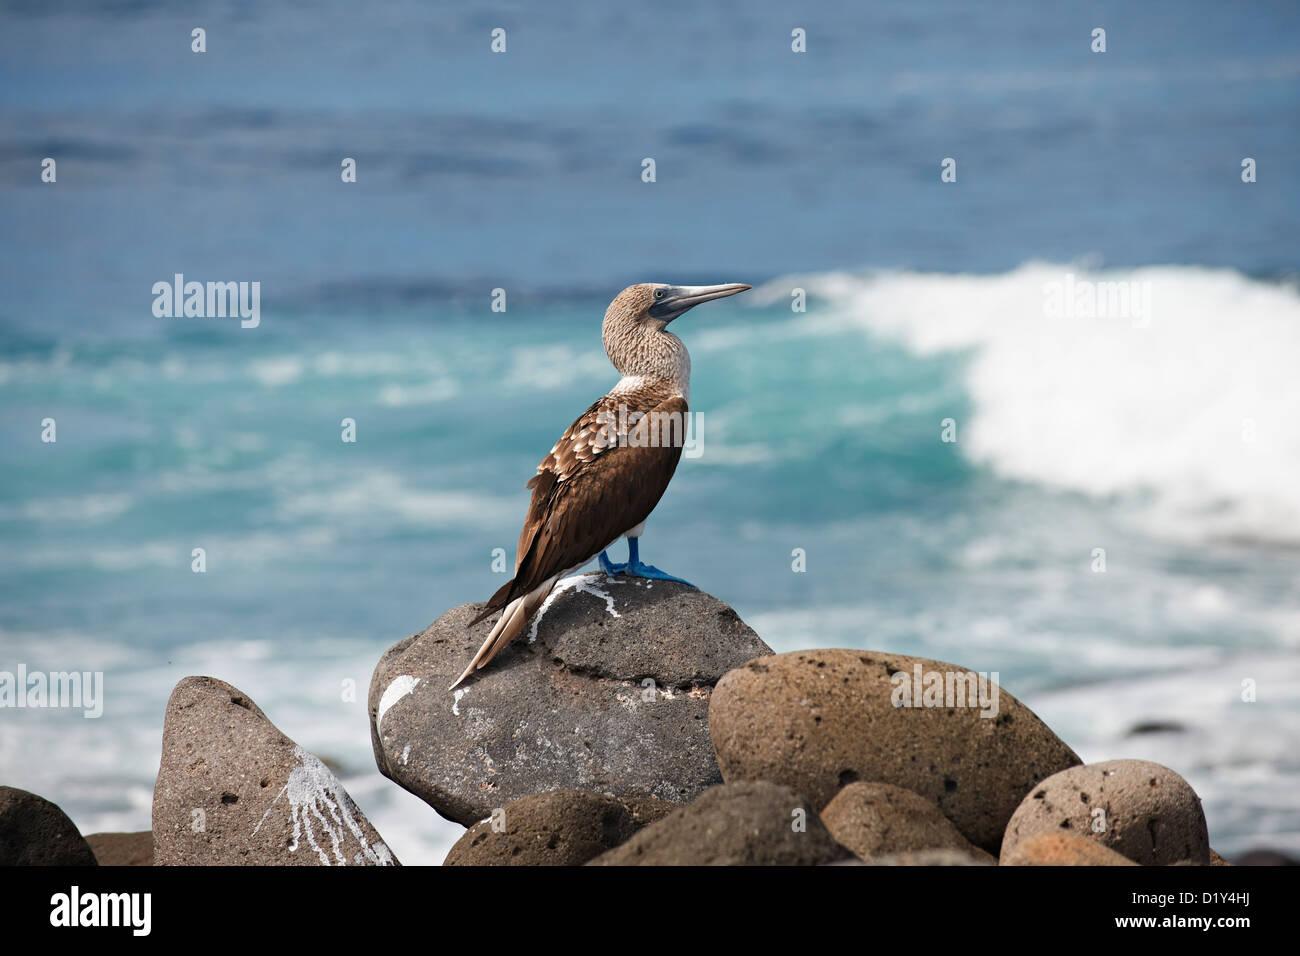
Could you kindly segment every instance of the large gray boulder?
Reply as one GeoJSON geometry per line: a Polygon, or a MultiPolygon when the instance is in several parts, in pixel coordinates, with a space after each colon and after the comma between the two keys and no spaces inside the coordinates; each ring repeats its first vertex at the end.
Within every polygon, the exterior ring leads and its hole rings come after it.
{"type": "Polygon", "coordinates": [[[721,780],[708,731],[708,703],[714,684],[728,671],[772,650],[725,603],[682,584],[591,573],[563,580],[522,636],[454,692],[448,689],[490,631],[494,619],[468,626],[482,605],[464,605],[444,613],[429,628],[389,648],[375,670],[369,695],[372,741],[379,771],[431,804],[443,816],[469,826],[522,797],[554,789],[588,790],[627,799],[651,797],[684,804],[721,780]]]}
{"type": "Polygon", "coordinates": [[[176,686],[166,708],[160,769],[153,796],[153,836],[156,865],[392,865],[398,862],[326,764],[279,731],[249,697],[229,684],[210,677],[187,677],[176,686]]]}

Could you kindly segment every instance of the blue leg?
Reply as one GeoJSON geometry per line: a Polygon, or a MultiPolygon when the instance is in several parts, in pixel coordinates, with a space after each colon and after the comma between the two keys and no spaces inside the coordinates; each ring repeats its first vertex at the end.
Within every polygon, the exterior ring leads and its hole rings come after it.
{"type": "Polygon", "coordinates": [[[629,575],[645,578],[677,582],[693,587],[690,583],[680,578],[671,575],[653,566],[641,562],[639,558],[639,538],[628,538],[629,552],[629,560],[626,567],[629,575]]]}
{"type": "Polygon", "coordinates": [[[616,575],[625,572],[628,566],[627,564],[616,564],[610,561],[606,552],[602,550],[598,557],[598,562],[601,569],[606,575],[616,575]]]}

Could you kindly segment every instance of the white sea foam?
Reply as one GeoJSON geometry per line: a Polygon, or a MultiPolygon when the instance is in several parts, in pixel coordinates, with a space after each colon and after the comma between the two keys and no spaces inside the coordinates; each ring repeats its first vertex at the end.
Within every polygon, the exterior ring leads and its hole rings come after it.
{"type": "Polygon", "coordinates": [[[385,406],[393,408],[436,404],[457,396],[460,390],[454,381],[448,378],[439,378],[434,380],[412,385],[389,384],[382,387],[379,394],[379,403],[385,406]]]}
{"type": "Polygon", "coordinates": [[[301,357],[288,355],[255,360],[249,364],[249,372],[258,383],[267,387],[275,387],[295,383],[302,377],[304,370],[304,363],[301,357]]]}
{"type": "Polygon", "coordinates": [[[1162,533],[1191,539],[1242,538],[1266,541],[1300,541],[1300,373],[1300,296],[1294,288],[1252,279],[1230,270],[1169,266],[1112,271],[1035,263],[998,275],[943,275],[902,272],[856,275],[841,273],[786,277],[758,289],[759,301],[782,301],[796,285],[826,302],[793,323],[812,336],[852,326],[923,355],[959,351],[971,353],[966,375],[972,418],[958,423],[958,445],[968,458],[1007,478],[1046,484],[1097,496],[1149,494],[1151,525],[1162,533]],[[1068,282],[1137,282],[1150,290],[1149,318],[1051,316],[1046,290],[1068,282]]]}
{"type": "Polygon", "coordinates": [[[602,388],[612,386],[618,377],[600,348],[587,339],[581,346],[532,342],[512,348],[508,354],[508,367],[499,376],[499,387],[509,391],[547,391],[571,387],[575,381],[590,381],[601,384],[602,388]]]}
{"type": "Polygon", "coordinates": [[[295,520],[312,517],[334,519],[363,515],[373,520],[400,520],[403,524],[433,527],[475,525],[482,521],[513,516],[518,507],[515,501],[474,491],[413,488],[395,473],[376,468],[365,471],[359,478],[332,486],[318,485],[310,489],[303,489],[286,483],[276,489],[281,495],[279,514],[286,519],[295,520]]]}
{"type": "Polygon", "coordinates": [[[135,504],[132,496],[125,493],[93,493],[84,495],[29,499],[18,506],[0,506],[0,520],[12,520],[19,518],[30,521],[92,523],[112,520],[127,512],[135,504]]]}

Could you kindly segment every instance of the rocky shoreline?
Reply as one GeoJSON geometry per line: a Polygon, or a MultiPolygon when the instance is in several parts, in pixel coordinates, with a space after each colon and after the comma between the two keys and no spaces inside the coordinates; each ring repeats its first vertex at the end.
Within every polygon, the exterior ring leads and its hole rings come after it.
{"type": "MultiPolygon", "coordinates": [[[[729,607],[708,594],[674,583],[591,574],[566,579],[525,634],[463,688],[446,689],[491,625],[465,626],[481,605],[458,606],[382,655],[368,692],[371,741],[379,771],[467,830],[446,857],[446,865],[1227,865],[1210,847],[1200,799],[1177,772],[1154,763],[1120,759],[1086,766],[1035,714],[1005,691],[958,665],[881,652],[831,649],[775,654],[729,607]]],[[[325,764],[281,732],[245,693],[213,677],[188,677],[176,686],[166,707],[151,833],[82,835],[56,805],[25,791],[0,786],[0,865],[398,865],[398,859],[325,764]]],[[[1262,850],[1239,862],[1289,862],[1262,850]]]]}

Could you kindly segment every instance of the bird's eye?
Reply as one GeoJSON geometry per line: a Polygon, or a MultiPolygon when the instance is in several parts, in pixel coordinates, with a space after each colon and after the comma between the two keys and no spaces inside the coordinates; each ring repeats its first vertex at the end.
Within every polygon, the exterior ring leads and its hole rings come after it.
{"type": "Polygon", "coordinates": [[[661,299],[664,294],[664,290],[660,289],[655,291],[654,296],[657,299],[661,299]]]}

